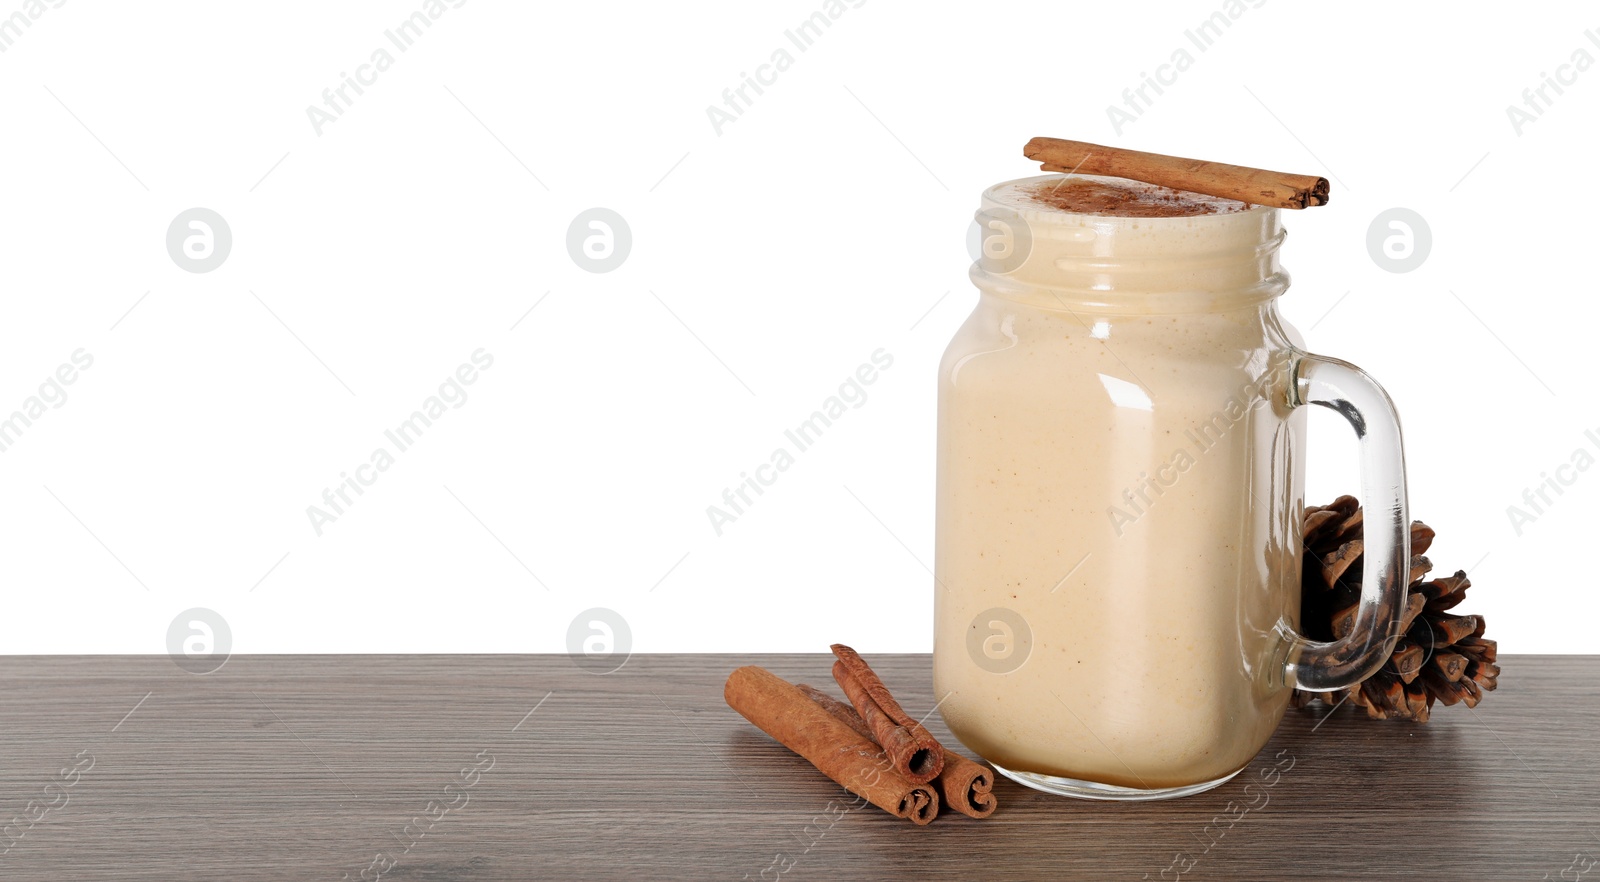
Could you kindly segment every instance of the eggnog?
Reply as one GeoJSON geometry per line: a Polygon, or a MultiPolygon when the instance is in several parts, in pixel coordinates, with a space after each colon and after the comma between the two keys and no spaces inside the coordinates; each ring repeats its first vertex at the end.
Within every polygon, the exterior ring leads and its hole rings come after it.
{"type": "Polygon", "coordinates": [[[971,270],[980,301],[943,356],[939,381],[935,684],[947,726],[966,746],[1027,784],[1077,795],[1179,794],[1213,786],[1248,764],[1279,722],[1290,694],[1281,681],[1284,624],[1298,618],[1298,527],[1304,473],[1293,437],[1305,419],[1289,407],[1287,371],[1301,340],[1279,317],[1274,300],[1289,284],[1276,258],[1283,234],[1276,210],[1113,179],[1053,175],[1000,184],[983,194],[984,254],[971,270]]]}

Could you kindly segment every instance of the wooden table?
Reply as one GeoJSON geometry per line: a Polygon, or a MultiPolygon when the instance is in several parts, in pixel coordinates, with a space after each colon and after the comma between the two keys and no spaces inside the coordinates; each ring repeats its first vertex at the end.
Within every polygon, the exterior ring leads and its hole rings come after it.
{"type": "MultiPolygon", "coordinates": [[[[788,679],[829,685],[829,656],[636,656],[617,672],[597,676],[561,656],[239,656],[206,676],[187,673],[166,657],[11,657],[0,659],[0,823],[0,880],[292,880],[382,878],[403,880],[648,879],[881,880],[892,879],[1364,879],[1411,874],[1430,879],[1600,879],[1600,711],[1596,704],[1600,657],[1507,657],[1500,689],[1475,710],[1439,707],[1428,725],[1371,722],[1356,708],[1293,710],[1253,768],[1223,787],[1190,798],[1149,804],[1092,803],[1049,797],[1002,780],[1000,813],[980,823],[949,812],[922,829],[868,807],[831,818],[851,797],[723,705],[721,682],[737,664],[760,663],[788,679]],[[1264,799],[1244,796],[1243,783],[1286,756],[1293,762],[1264,799]]],[[[869,657],[914,714],[934,704],[926,656],[869,657]]]]}

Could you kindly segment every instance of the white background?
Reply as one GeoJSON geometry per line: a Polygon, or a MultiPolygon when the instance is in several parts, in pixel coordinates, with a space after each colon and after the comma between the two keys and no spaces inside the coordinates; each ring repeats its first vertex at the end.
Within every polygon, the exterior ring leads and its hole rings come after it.
{"type": "MultiPolygon", "coordinates": [[[[1441,532],[1430,555],[1441,569],[1471,568],[1470,603],[1506,651],[1600,652],[1592,562],[1600,468],[1583,474],[1518,536],[1506,510],[1600,431],[1594,388],[1595,232],[1590,194],[1600,70],[1585,71],[1518,133],[1505,111],[1581,48],[1600,58],[1600,17],[1580,3],[1543,4],[1544,12],[1439,4],[1249,5],[1206,52],[1184,36],[1222,4],[992,4],[960,10],[872,0],[844,11],[805,53],[783,36],[822,4],[464,4],[445,13],[320,135],[306,115],[422,3],[73,3],[44,8],[0,53],[0,412],[17,408],[80,347],[94,364],[0,456],[4,652],[163,652],[173,616],[198,605],[227,618],[236,652],[565,651],[568,624],[585,608],[609,607],[629,622],[635,651],[819,651],[841,639],[869,652],[930,648],[935,369],[940,352],[973,303],[963,236],[984,186],[1036,172],[1019,147],[1041,133],[1330,176],[1332,204],[1292,216],[1284,260],[1296,280],[1281,307],[1315,350],[1357,362],[1387,385],[1405,420],[1413,513],[1441,532]],[[895,359],[869,394],[719,538],[705,512],[880,347],[895,359]],[[480,346],[494,367],[319,538],[305,513],[480,346]],[[1367,225],[1394,205],[1419,210],[1433,231],[1433,252],[1417,271],[1394,275],[1368,257],[1367,225]],[[204,275],[179,269],[164,247],[168,224],[194,205],[220,212],[235,240],[225,264],[204,275]],[[619,270],[593,275],[567,255],[566,228],[594,205],[622,214],[634,246],[619,270]],[[783,46],[794,62],[719,135],[706,111],[783,46]],[[1182,47],[1194,63],[1119,132],[1106,112],[1182,47]]],[[[1349,429],[1321,417],[1313,421],[1309,503],[1355,487],[1349,429]]]]}

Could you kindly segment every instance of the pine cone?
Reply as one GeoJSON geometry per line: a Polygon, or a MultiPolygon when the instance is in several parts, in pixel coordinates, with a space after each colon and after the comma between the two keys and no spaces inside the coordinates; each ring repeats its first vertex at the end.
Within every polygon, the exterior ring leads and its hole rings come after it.
{"type": "MultiPolygon", "coordinates": [[[[1427,722],[1433,703],[1477,705],[1485,692],[1496,688],[1498,672],[1496,641],[1483,638],[1485,623],[1481,616],[1450,614],[1471,586],[1465,572],[1424,581],[1433,564],[1424,555],[1436,533],[1420,520],[1411,524],[1411,559],[1409,585],[1399,639],[1390,658],[1380,670],[1359,685],[1327,694],[1295,690],[1291,703],[1298,708],[1318,699],[1333,706],[1346,699],[1366,709],[1370,718],[1427,722]]],[[[1307,507],[1303,523],[1302,632],[1311,639],[1325,641],[1341,638],[1349,632],[1356,611],[1362,575],[1362,512],[1355,497],[1343,496],[1326,507],[1307,507]]]]}

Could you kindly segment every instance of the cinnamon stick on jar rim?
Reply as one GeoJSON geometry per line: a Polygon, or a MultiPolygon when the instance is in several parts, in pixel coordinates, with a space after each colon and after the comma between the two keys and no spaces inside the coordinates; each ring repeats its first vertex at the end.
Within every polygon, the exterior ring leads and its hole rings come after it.
{"type": "Polygon", "coordinates": [[[805,759],[841,786],[893,815],[907,819],[920,826],[930,823],[939,813],[939,799],[936,790],[924,782],[910,782],[898,774],[882,748],[818,705],[793,684],[758,666],[745,666],[734,671],[726,681],[724,693],[727,704],[769,735],[805,759]]]}
{"type": "Polygon", "coordinates": [[[837,659],[832,672],[836,680],[901,775],[914,783],[926,783],[938,776],[944,765],[944,751],[928,730],[904,711],[869,665],[851,647],[835,643],[831,648],[837,659]]]}
{"type": "MultiPolygon", "coordinates": [[[[990,817],[997,809],[997,799],[993,792],[994,775],[992,769],[949,750],[944,750],[945,765],[934,781],[938,786],[945,804],[971,817],[980,819],[990,817]]],[[[798,690],[861,735],[871,738],[873,734],[854,708],[807,684],[798,684],[798,690]]]]}
{"type": "Polygon", "coordinates": [[[1270,207],[1300,209],[1326,204],[1329,200],[1329,181],[1321,176],[1293,174],[1047,137],[1035,137],[1026,144],[1023,151],[1025,157],[1040,162],[1043,171],[1113,176],[1270,207]]]}

